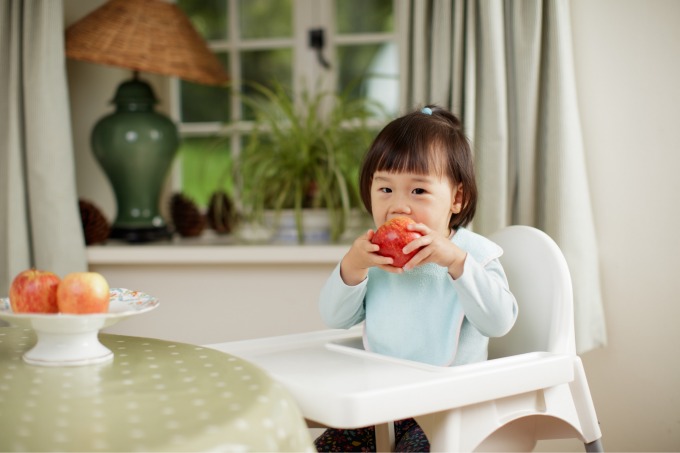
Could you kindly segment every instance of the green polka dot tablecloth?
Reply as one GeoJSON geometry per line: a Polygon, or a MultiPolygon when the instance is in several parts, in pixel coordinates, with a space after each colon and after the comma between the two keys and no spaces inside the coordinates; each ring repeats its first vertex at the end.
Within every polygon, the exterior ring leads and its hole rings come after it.
{"type": "Polygon", "coordinates": [[[257,367],[241,359],[209,348],[145,338],[100,334],[100,341],[114,353],[113,361],[103,364],[72,367],[43,367],[26,364],[21,356],[36,343],[33,330],[15,327],[0,327],[0,451],[192,451],[229,452],[314,451],[308,429],[294,401],[285,390],[257,367]]]}

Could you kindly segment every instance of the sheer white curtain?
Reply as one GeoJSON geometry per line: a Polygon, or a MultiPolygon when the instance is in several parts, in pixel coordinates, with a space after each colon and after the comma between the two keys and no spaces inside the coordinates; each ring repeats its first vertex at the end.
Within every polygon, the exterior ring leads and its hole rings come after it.
{"type": "Polygon", "coordinates": [[[574,76],[569,5],[567,0],[411,0],[401,5],[400,26],[410,31],[403,36],[410,55],[402,62],[402,73],[408,78],[402,94],[408,106],[436,103],[449,108],[461,116],[475,151],[480,197],[473,228],[483,234],[489,234],[508,224],[524,224],[538,227],[554,238],[564,252],[570,267],[574,288],[577,349],[581,352],[607,344],[600,283],[598,252],[587,178],[574,76]]]}
{"type": "Polygon", "coordinates": [[[87,265],[75,183],[75,172],[66,80],[63,33],[63,0],[3,0],[0,4],[0,80],[0,296],[6,297],[12,277],[28,267],[50,270],[62,276],[69,272],[86,270],[87,265]]]}

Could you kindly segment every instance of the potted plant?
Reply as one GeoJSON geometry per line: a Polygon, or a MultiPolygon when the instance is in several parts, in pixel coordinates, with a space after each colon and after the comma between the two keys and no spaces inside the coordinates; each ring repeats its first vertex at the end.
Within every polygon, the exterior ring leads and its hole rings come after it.
{"type": "Polygon", "coordinates": [[[345,229],[351,208],[361,205],[358,183],[358,166],[373,137],[368,120],[376,110],[370,101],[363,99],[349,99],[346,95],[326,92],[312,94],[305,92],[297,102],[281,84],[274,83],[272,88],[252,83],[256,96],[243,97],[243,102],[255,113],[255,126],[246,145],[235,163],[235,174],[243,217],[251,222],[262,223],[266,212],[273,212],[278,224],[282,211],[292,212],[299,242],[305,242],[305,216],[320,211],[327,215],[330,225],[330,240],[336,242],[345,229]]]}

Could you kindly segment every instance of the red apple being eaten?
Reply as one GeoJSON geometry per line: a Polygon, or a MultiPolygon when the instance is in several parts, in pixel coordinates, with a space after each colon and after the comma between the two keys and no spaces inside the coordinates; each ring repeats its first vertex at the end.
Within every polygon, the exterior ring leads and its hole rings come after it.
{"type": "Polygon", "coordinates": [[[417,249],[408,254],[404,254],[402,250],[408,243],[422,236],[419,232],[413,231],[409,231],[406,227],[410,224],[415,224],[415,222],[409,218],[405,217],[396,217],[389,220],[379,227],[372,238],[371,242],[380,246],[380,248],[377,253],[383,256],[393,257],[393,266],[401,268],[417,253],[419,249],[417,249]]]}
{"type": "Polygon", "coordinates": [[[75,272],[69,274],[64,277],[58,287],[57,296],[58,308],[61,313],[78,314],[107,313],[109,304],[109,285],[105,278],[100,274],[96,272],[75,272]]]}
{"type": "Polygon", "coordinates": [[[58,313],[57,293],[57,289],[60,282],[60,278],[52,272],[33,269],[29,269],[21,272],[15,277],[10,285],[9,297],[10,301],[10,305],[14,313],[58,313]]]}

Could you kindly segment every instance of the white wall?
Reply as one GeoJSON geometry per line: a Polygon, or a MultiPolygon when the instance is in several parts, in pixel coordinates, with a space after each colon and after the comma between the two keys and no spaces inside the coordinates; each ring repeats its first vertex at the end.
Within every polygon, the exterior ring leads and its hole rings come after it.
{"type": "Polygon", "coordinates": [[[106,329],[107,333],[142,336],[202,345],[320,330],[325,328],[318,314],[317,301],[323,284],[335,265],[330,263],[256,263],[220,263],[132,265],[93,264],[90,269],[104,275],[112,287],[119,287],[141,289],[158,298],[161,303],[158,308],[148,313],[133,317],[106,329]]]}
{"type": "MultiPolygon", "coordinates": [[[[680,451],[680,356],[676,351],[680,338],[677,322],[680,318],[680,279],[677,275],[680,240],[675,230],[680,221],[680,212],[676,206],[680,200],[680,151],[676,135],[680,126],[680,0],[571,0],[577,84],[597,232],[600,248],[602,280],[610,342],[606,348],[586,353],[583,358],[604,435],[605,448],[609,451],[680,451]]],[[[69,71],[79,192],[111,207],[113,203],[108,187],[102,188],[103,175],[92,158],[89,148],[89,134],[96,119],[104,113],[123,72],[86,63],[69,62],[69,71]]],[[[65,0],[67,24],[102,1],[65,0]]],[[[539,445],[541,449],[553,450],[583,449],[572,442],[539,445]]]]}

